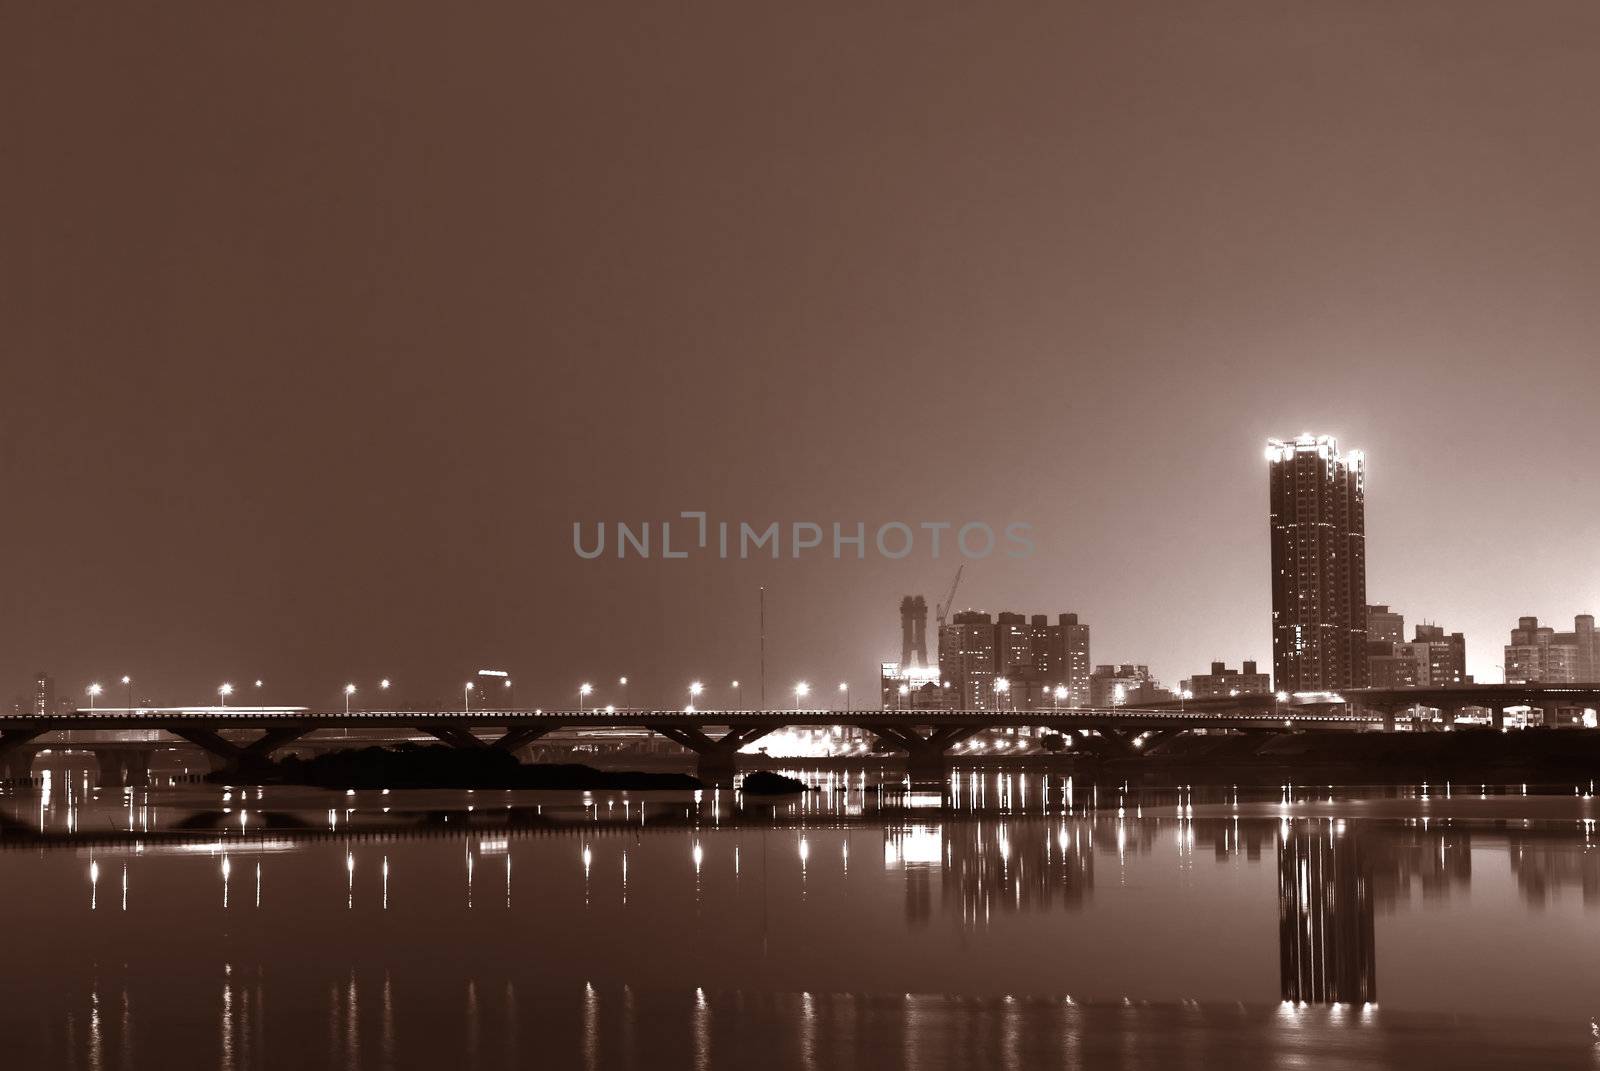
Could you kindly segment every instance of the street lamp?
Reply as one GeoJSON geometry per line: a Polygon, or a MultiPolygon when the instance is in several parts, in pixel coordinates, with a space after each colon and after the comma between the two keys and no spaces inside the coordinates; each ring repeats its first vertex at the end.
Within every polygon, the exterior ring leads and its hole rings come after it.
{"type": "Polygon", "coordinates": [[[1002,700],[998,697],[1009,694],[1010,688],[1010,683],[1007,678],[1001,677],[995,679],[993,687],[997,694],[996,699],[996,705],[997,709],[1001,706],[1002,700]]]}
{"type": "Polygon", "coordinates": [[[695,707],[694,700],[703,693],[703,684],[699,681],[693,681],[688,687],[688,692],[690,699],[689,703],[686,709],[691,713],[695,707]]]}
{"type": "Polygon", "coordinates": [[[580,687],[579,691],[580,701],[580,713],[584,712],[584,701],[593,691],[592,685],[588,683],[583,683],[580,687]]]}
{"type": "Polygon", "coordinates": [[[125,689],[125,707],[131,713],[132,709],[131,676],[125,674],[121,678],[121,682],[125,689]]]}
{"type": "Polygon", "coordinates": [[[796,684],[794,691],[796,698],[796,710],[800,710],[800,701],[810,694],[809,684],[803,681],[796,684]]]}
{"type": "Polygon", "coordinates": [[[102,686],[97,683],[93,683],[86,689],[89,699],[89,708],[92,712],[95,708],[95,698],[99,696],[103,690],[102,686]]]}
{"type": "Polygon", "coordinates": [[[1053,692],[1053,709],[1059,711],[1060,705],[1060,701],[1068,695],[1068,689],[1063,685],[1057,685],[1053,692]]]}
{"type": "Polygon", "coordinates": [[[838,689],[844,696],[844,710],[847,711],[850,709],[848,682],[842,682],[838,685],[838,689]]]}
{"type": "Polygon", "coordinates": [[[264,686],[264,681],[257,678],[254,682],[254,687],[256,691],[258,708],[264,709],[264,694],[263,690],[264,686]]]}
{"type": "Polygon", "coordinates": [[[897,693],[897,708],[904,708],[906,698],[909,694],[910,690],[907,684],[902,683],[898,686],[897,693]]]}
{"type": "Polygon", "coordinates": [[[218,693],[223,707],[226,706],[227,697],[233,693],[234,689],[232,683],[224,683],[218,688],[218,693]]]}
{"type": "Polygon", "coordinates": [[[464,714],[470,714],[470,694],[474,687],[474,683],[469,681],[464,684],[463,694],[464,696],[464,714]]]}
{"type": "Polygon", "coordinates": [[[732,680],[731,685],[734,692],[734,709],[741,709],[740,692],[740,682],[737,680],[732,680]]]}
{"type": "Polygon", "coordinates": [[[622,707],[627,708],[626,694],[626,690],[629,680],[627,676],[621,676],[618,680],[619,689],[621,690],[622,707]]]}
{"type": "Polygon", "coordinates": [[[344,712],[347,716],[349,713],[350,697],[356,692],[356,686],[352,683],[347,683],[344,688],[344,712]]]}

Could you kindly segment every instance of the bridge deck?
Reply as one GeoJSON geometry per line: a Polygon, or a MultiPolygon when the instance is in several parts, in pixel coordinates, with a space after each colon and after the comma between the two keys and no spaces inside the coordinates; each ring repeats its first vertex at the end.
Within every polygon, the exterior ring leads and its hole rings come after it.
{"type": "Polygon", "coordinates": [[[446,725],[462,728],[549,727],[650,727],[658,725],[690,727],[763,726],[779,727],[864,726],[996,728],[1014,727],[1067,728],[1268,728],[1289,726],[1308,728],[1362,728],[1383,722],[1380,715],[1335,713],[1323,708],[1296,708],[1285,705],[1281,709],[1217,711],[1133,708],[1080,708],[1056,711],[822,709],[736,710],[627,709],[623,710],[437,710],[315,711],[303,708],[199,707],[78,710],[67,715],[0,715],[0,731],[53,731],[79,729],[154,729],[182,725],[219,729],[284,727],[321,728],[446,725]]]}

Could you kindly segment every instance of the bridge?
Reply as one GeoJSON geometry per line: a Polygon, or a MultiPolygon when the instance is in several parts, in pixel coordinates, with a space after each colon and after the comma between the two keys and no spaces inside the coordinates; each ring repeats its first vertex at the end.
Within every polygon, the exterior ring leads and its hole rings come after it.
{"type": "MultiPolygon", "coordinates": [[[[1371,689],[1278,696],[1269,694],[1141,706],[1026,710],[857,709],[713,710],[662,709],[317,711],[306,707],[224,706],[82,709],[65,714],[0,716],[0,776],[14,777],[26,772],[47,734],[83,730],[149,730],[202,749],[222,769],[268,760],[273,752],[327,729],[386,729],[421,734],[458,748],[491,748],[517,753],[558,729],[634,728],[650,731],[694,753],[701,778],[717,784],[730,782],[739,752],[777,730],[792,727],[849,727],[869,733],[884,750],[904,753],[914,777],[943,775],[951,748],[988,729],[1035,728],[1075,737],[1095,753],[1119,757],[1149,752],[1175,735],[1194,730],[1350,732],[1395,728],[1395,713],[1413,705],[1439,707],[1449,721],[1469,707],[1485,708],[1499,727],[1507,707],[1528,706],[1550,711],[1600,706],[1600,686],[1455,685],[1433,688],[1371,689]]],[[[141,775],[156,744],[87,744],[101,763],[103,782],[124,783],[141,775]]]]}
{"type": "MultiPolygon", "coordinates": [[[[850,727],[868,732],[884,750],[904,753],[915,776],[943,774],[950,749],[986,729],[1029,727],[1080,737],[1096,750],[1125,756],[1192,729],[1282,730],[1289,727],[1351,731],[1379,727],[1381,719],[1320,706],[1299,706],[1256,697],[1228,711],[1126,708],[1078,708],[1054,711],[823,709],[761,710],[648,710],[315,711],[301,707],[199,707],[83,709],[60,715],[0,716],[0,776],[21,776],[51,732],[146,730],[195,746],[210,755],[221,769],[267,760],[274,752],[323,730],[386,729],[422,734],[456,748],[493,748],[516,753],[558,729],[634,728],[650,731],[694,753],[701,777],[717,784],[732,780],[737,752],[777,730],[792,727],[850,727]]],[[[102,780],[118,784],[137,777],[157,743],[86,744],[102,764],[102,780]]]]}

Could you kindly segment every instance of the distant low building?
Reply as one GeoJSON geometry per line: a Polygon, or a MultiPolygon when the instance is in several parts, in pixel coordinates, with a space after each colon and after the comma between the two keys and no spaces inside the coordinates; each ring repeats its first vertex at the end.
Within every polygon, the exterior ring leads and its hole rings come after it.
{"type": "Polygon", "coordinates": [[[889,662],[880,664],[880,675],[883,710],[939,710],[951,705],[949,689],[945,687],[938,667],[889,662]]]}
{"type": "Polygon", "coordinates": [[[1197,675],[1181,682],[1180,689],[1185,698],[1192,698],[1197,700],[1223,698],[1244,695],[1271,694],[1270,678],[1267,674],[1258,672],[1256,661],[1244,661],[1238,671],[1231,670],[1222,662],[1211,662],[1210,673],[1197,675]]]}
{"type": "Polygon", "coordinates": [[[994,617],[982,610],[959,611],[939,632],[939,672],[953,705],[965,709],[1045,709],[1086,705],[1089,700],[1089,625],[1080,622],[1075,613],[1061,613],[1053,623],[1048,615],[1002,612],[994,617]]]}
{"type": "Polygon", "coordinates": [[[1095,707],[1135,706],[1174,701],[1177,697],[1153,678],[1147,666],[1140,664],[1103,664],[1096,667],[1090,677],[1090,706],[1095,707]]]}
{"type": "Polygon", "coordinates": [[[1404,617],[1385,605],[1367,606],[1367,629],[1369,638],[1365,650],[1369,686],[1380,688],[1406,688],[1471,683],[1473,678],[1466,673],[1464,634],[1458,632],[1446,634],[1441,626],[1426,624],[1416,626],[1413,641],[1404,641],[1404,617]]]}
{"type": "Polygon", "coordinates": [[[1387,604],[1367,606],[1367,638],[1369,643],[1381,643],[1398,644],[1404,641],[1404,616],[1396,611],[1392,611],[1387,604]]]}
{"type": "Polygon", "coordinates": [[[1537,617],[1522,617],[1510,636],[1510,643],[1504,647],[1504,667],[1507,684],[1559,684],[1600,682],[1600,633],[1596,633],[1594,616],[1588,614],[1576,616],[1572,632],[1556,632],[1552,627],[1539,625],[1537,617]]]}
{"type": "Polygon", "coordinates": [[[1412,643],[1398,645],[1397,651],[1412,658],[1416,664],[1417,685],[1423,687],[1472,683],[1472,677],[1466,673],[1465,648],[1464,635],[1459,632],[1446,634],[1440,625],[1417,625],[1412,643]]]}

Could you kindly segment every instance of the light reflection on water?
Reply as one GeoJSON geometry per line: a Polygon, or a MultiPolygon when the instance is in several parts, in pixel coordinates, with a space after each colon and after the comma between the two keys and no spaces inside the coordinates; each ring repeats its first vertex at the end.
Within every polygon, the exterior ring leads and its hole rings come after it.
{"type": "Polygon", "coordinates": [[[724,790],[685,795],[417,792],[334,794],[298,789],[100,789],[72,772],[0,795],[0,894],[14,969],[0,985],[0,1023],[23,1055],[12,1066],[523,1066],[686,1066],[906,1067],[1023,1066],[1104,1059],[1136,1067],[1212,1060],[1247,1066],[1403,1063],[1406,1053],[1518,1054],[1524,1065],[1596,1065],[1592,1018],[1600,1009],[1600,851],[1592,793],[1523,794],[1520,786],[1409,786],[1355,793],[1316,787],[1142,789],[1026,773],[957,774],[943,791],[906,791],[857,774],[806,774],[823,788],[801,799],[759,804],[724,790]]]}

